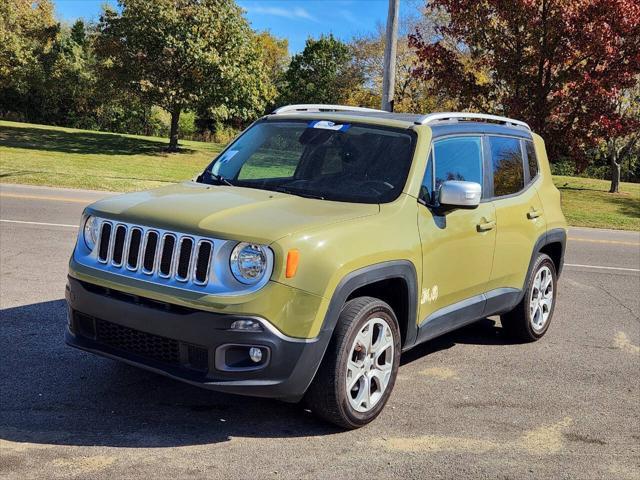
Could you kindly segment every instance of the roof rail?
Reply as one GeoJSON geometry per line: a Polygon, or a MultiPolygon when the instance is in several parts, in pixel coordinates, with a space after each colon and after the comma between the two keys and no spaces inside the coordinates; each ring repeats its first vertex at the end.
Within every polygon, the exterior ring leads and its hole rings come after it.
{"type": "Polygon", "coordinates": [[[491,121],[525,128],[531,130],[529,125],[525,122],[505,117],[487,114],[466,112],[441,112],[424,115],[416,123],[423,125],[447,121],[457,121],[466,119],[473,120],[478,120],[491,121]]]}
{"type": "Polygon", "coordinates": [[[288,105],[280,107],[273,111],[273,114],[315,112],[347,111],[358,112],[365,112],[388,113],[386,111],[368,108],[351,106],[341,105],[317,104],[295,104],[293,105],[288,105]]]}

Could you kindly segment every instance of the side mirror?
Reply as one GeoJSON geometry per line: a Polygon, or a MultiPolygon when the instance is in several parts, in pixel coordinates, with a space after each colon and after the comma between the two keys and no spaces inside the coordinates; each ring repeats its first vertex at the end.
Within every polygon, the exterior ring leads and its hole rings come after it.
{"type": "Polygon", "coordinates": [[[472,209],[477,207],[480,202],[482,189],[481,185],[475,182],[461,181],[446,181],[442,183],[439,192],[439,206],[445,208],[459,208],[472,209]]]}

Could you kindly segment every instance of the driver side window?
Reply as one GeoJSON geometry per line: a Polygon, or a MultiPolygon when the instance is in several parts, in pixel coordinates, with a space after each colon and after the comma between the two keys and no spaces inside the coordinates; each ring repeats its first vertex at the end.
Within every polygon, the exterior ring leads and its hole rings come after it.
{"type": "Polygon", "coordinates": [[[436,203],[439,189],[443,182],[452,180],[476,182],[483,186],[482,151],[482,144],[481,137],[467,136],[463,137],[453,137],[435,141],[429,157],[420,191],[420,199],[428,204],[436,203]]]}
{"type": "Polygon", "coordinates": [[[468,181],[483,184],[482,163],[482,144],[481,137],[467,136],[462,137],[453,137],[435,141],[433,149],[435,160],[435,191],[437,192],[442,183],[446,181],[468,181]]]}

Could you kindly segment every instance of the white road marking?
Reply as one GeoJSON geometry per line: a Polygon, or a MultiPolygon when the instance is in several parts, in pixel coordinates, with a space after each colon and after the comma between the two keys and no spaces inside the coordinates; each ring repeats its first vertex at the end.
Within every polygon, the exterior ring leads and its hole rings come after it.
{"type": "Polygon", "coordinates": [[[578,264],[570,264],[566,263],[563,265],[570,267],[577,267],[592,268],[599,269],[614,270],[625,271],[640,272],[640,269],[626,268],[619,267],[601,266],[588,265],[578,264]]]}
{"type": "Polygon", "coordinates": [[[18,220],[0,219],[0,222],[9,223],[21,224],[25,224],[45,226],[52,226],[59,227],[72,228],[77,229],[79,225],[62,224],[42,222],[24,221],[18,220]]]}

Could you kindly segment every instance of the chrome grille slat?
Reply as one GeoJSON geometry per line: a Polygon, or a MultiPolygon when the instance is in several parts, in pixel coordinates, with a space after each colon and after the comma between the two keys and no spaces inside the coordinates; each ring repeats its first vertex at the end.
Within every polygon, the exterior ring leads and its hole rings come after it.
{"type": "Polygon", "coordinates": [[[142,229],[138,227],[134,227],[130,229],[129,238],[129,248],[127,253],[126,262],[126,266],[128,270],[134,271],[138,270],[140,263],[140,252],[142,244],[143,238],[144,233],[142,229]],[[135,237],[133,236],[139,231],[139,238],[136,242],[137,234],[135,237]],[[132,255],[135,251],[135,257],[132,258],[132,255]]]}
{"type": "Polygon", "coordinates": [[[185,236],[180,239],[178,249],[177,262],[175,268],[175,278],[180,281],[188,281],[190,277],[191,267],[191,261],[193,257],[194,246],[194,242],[191,237],[185,236]],[[188,258],[185,258],[187,254],[183,255],[187,248],[189,248],[188,254],[188,258]],[[186,246],[190,244],[190,248],[186,246]],[[180,273],[184,270],[184,274],[180,273]]]}
{"type": "Polygon", "coordinates": [[[156,256],[158,244],[158,233],[153,230],[149,230],[144,233],[144,238],[141,250],[141,262],[139,262],[143,273],[150,275],[154,273],[156,256]],[[151,248],[153,248],[153,251],[151,262],[151,268],[147,268],[147,261],[149,250],[151,248]],[[150,248],[150,244],[154,245],[150,248]],[[153,237],[156,240],[152,240],[153,237]]]}
{"type": "Polygon", "coordinates": [[[110,259],[109,254],[112,232],[112,223],[104,221],[101,225],[99,230],[100,232],[99,240],[97,248],[98,260],[103,263],[108,263],[110,259]]]}
{"type": "Polygon", "coordinates": [[[175,235],[167,233],[162,236],[162,241],[160,261],[158,267],[158,273],[160,277],[165,278],[170,278],[172,275],[172,269],[175,252],[176,243],[177,243],[175,235]],[[168,263],[169,263],[168,268],[166,273],[164,273],[163,268],[164,261],[165,257],[165,253],[169,253],[167,242],[168,239],[171,239],[172,243],[172,249],[170,253],[168,263]]]}
{"type": "Polygon", "coordinates": [[[197,284],[201,285],[206,283],[209,278],[210,269],[213,250],[213,245],[210,241],[204,240],[200,240],[197,245],[196,250],[197,254],[194,262],[194,270],[193,281],[197,284]],[[208,247],[208,252],[206,252],[206,258],[202,256],[202,260],[204,263],[204,274],[203,278],[199,278],[199,274],[201,273],[201,260],[202,250],[208,247]]]}
{"type": "Polygon", "coordinates": [[[122,266],[124,258],[124,254],[126,247],[127,234],[127,230],[126,226],[121,224],[117,224],[115,229],[115,233],[113,234],[114,240],[113,239],[114,244],[112,253],[111,257],[111,261],[114,266],[122,266]],[[120,247],[118,240],[120,236],[122,239],[120,247]],[[117,256],[120,259],[116,259],[117,256]]]}

